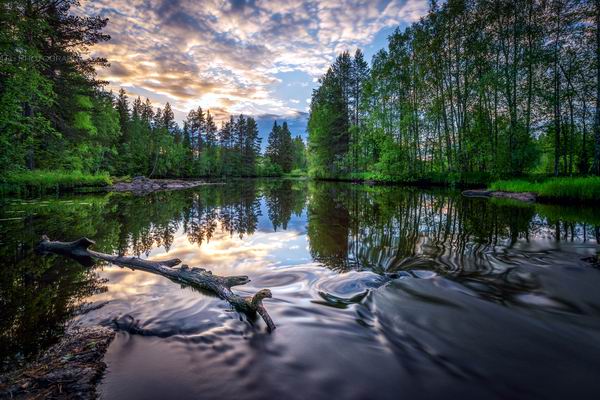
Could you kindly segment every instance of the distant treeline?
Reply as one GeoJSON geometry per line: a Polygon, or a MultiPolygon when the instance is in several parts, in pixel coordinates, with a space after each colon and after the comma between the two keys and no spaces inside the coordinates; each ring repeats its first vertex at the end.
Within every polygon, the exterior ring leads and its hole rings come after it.
{"type": "Polygon", "coordinates": [[[309,124],[309,168],[312,175],[318,177],[368,177],[393,180],[411,180],[428,177],[477,176],[483,179],[533,173],[563,175],[600,173],[600,1],[562,0],[450,0],[441,5],[433,0],[428,15],[403,31],[397,29],[388,39],[388,48],[376,53],[369,68],[359,50],[353,58],[346,52],[340,55],[320,81],[320,87],[313,92],[309,124]]]}
{"type": "Polygon", "coordinates": [[[102,165],[102,169],[118,175],[135,175],[193,177],[218,176],[277,176],[289,172],[294,168],[305,168],[305,146],[301,138],[293,139],[285,121],[280,127],[276,121],[269,135],[269,145],[263,158],[261,155],[261,142],[255,118],[239,115],[236,119],[232,116],[218,128],[209,110],[205,111],[200,107],[189,112],[181,127],[175,122],[173,112],[168,102],[163,109],[154,111],[148,99],[144,103],[139,97],[134,100],[132,106],[122,88],[114,102],[119,124],[117,150],[114,157],[102,165]]]}
{"type": "Polygon", "coordinates": [[[176,176],[180,177],[277,175],[305,165],[304,144],[300,138],[292,139],[287,124],[275,125],[269,139],[268,157],[260,155],[260,139],[254,118],[241,115],[226,122],[218,129],[210,112],[199,108],[189,113],[181,128],[176,122],[173,111],[168,103],[161,109],[154,109],[148,98],[144,103],[140,98],[130,101],[122,89],[117,96],[103,90],[107,82],[96,80],[96,68],[109,65],[106,59],[89,57],[89,48],[111,38],[103,32],[108,20],[98,17],[89,17],[73,13],[72,8],[78,5],[77,1],[17,0],[0,3],[0,149],[0,174],[16,170],[35,169],[77,171],[92,173],[103,171],[116,175],[176,176]]]}

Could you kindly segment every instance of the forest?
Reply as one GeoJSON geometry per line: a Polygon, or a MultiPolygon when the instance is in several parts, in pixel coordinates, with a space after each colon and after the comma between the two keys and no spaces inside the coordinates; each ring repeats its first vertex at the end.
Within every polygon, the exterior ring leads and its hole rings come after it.
{"type": "Polygon", "coordinates": [[[293,1],[189,0],[0,0],[0,260],[0,399],[267,399],[314,400],[483,398],[488,399],[596,399],[600,381],[600,275],[600,0],[297,0],[293,1]]]}
{"type": "Polygon", "coordinates": [[[0,6],[0,144],[0,174],[31,170],[56,171],[77,171],[87,174],[108,173],[115,176],[188,177],[253,176],[278,176],[296,169],[304,169],[306,165],[304,143],[299,137],[293,139],[286,123],[275,123],[268,139],[268,147],[263,157],[256,120],[249,116],[232,116],[218,128],[210,112],[199,107],[189,112],[181,127],[177,124],[171,105],[167,102],[163,108],[155,108],[148,99],[129,99],[123,88],[116,95],[106,90],[107,82],[97,80],[97,68],[108,67],[109,60],[88,56],[94,45],[111,39],[103,31],[109,20],[105,18],[80,15],[74,12],[77,1],[18,1],[3,2],[0,6]]]}
{"type": "MultiPolygon", "coordinates": [[[[287,123],[274,123],[266,144],[262,144],[255,117],[240,115],[218,122],[209,110],[199,107],[190,111],[179,126],[169,102],[156,109],[148,99],[129,98],[123,87],[116,95],[107,89],[108,82],[98,80],[97,70],[109,66],[109,60],[91,56],[94,45],[111,40],[104,32],[109,19],[77,13],[78,1],[4,1],[0,9],[0,147],[0,173],[9,183],[34,174],[41,180],[66,179],[77,181],[90,176],[130,177],[135,176],[193,178],[299,175],[307,171],[310,178],[485,186],[499,180],[517,178],[540,180],[553,177],[600,175],[600,6],[598,1],[568,0],[541,1],[453,0],[441,3],[432,0],[428,14],[405,29],[397,28],[388,38],[387,45],[368,62],[360,49],[341,53],[319,81],[310,101],[307,144],[300,136],[293,138],[287,123]]],[[[600,192],[600,181],[585,180],[585,186],[596,188],[590,199],[600,192]]],[[[497,186],[510,190],[511,184],[497,186]]]]}
{"type": "Polygon", "coordinates": [[[440,181],[481,182],[530,174],[557,176],[600,174],[600,1],[562,0],[545,1],[535,0],[498,1],[488,0],[451,0],[441,4],[433,0],[428,15],[404,30],[398,28],[388,39],[388,47],[377,52],[369,66],[359,49],[353,56],[348,52],[341,53],[322,78],[312,96],[309,125],[309,151],[310,175],[320,178],[360,178],[395,181],[440,181]]]}

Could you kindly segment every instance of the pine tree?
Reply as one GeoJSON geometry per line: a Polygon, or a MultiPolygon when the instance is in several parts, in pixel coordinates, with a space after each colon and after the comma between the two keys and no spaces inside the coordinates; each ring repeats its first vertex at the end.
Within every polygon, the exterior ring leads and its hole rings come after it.
{"type": "Polygon", "coordinates": [[[357,49],[353,58],[350,78],[351,80],[351,97],[352,119],[352,123],[355,125],[360,125],[361,121],[361,104],[363,91],[365,82],[369,74],[369,67],[367,62],[365,61],[364,56],[361,50],[357,49]]]}
{"type": "Polygon", "coordinates": [[[134,101],[132,108],[131,119],[136,121],[140,120],[142,116],[143,104],[140,97],[138,96],[134,101]]]}
{"type": "Polygon", "coordinates": [[[196,149],[199,155],[202,150],[203,146],[203,137],[205,134],[206,126],[206,122],[205,115],[201,107],[198,107],[197,112],[196,110],[195,117],[194,126],[196,137],[195,136],[196,142],[196,149]]]}
{"type": "Polygon", "coordinates": [[[206,146],[213,148],[217,145],[217,128],[215,124],[212,116],[209,109],[207,110],[206,117],[206,146]]]}
{"type": "Polygon", "coordinates": [[[151,102],[147,97],[142,108],[141,118],[144,124],[149,128],[152,126],[152,122],[154,118],[154,113],[153,108],[151,102]]]}
{"type": "Polygon", "coordinates": [[[258,127],[255,120],[250,117],[248,117],[245,124],[246,132],[244,139],[244,151],[243,155],[244,175],[249,176],[255,175],[256,171],[256,159],[260,152],[260,148],[261,140],[259,136],[258,127]]]}
{"type": "Polygon", "coordinates": [[[221,173],[227,176],[232,174],[231,156],[232,150],[231,151],[232,143],[232,137],[233,117],[230,120],[223,123],[221,129],[219,133],[220,153],[220,159],[221,173]]]}
{"type": "Polygon", "coordinates": [[[270,160],[274,164],[280,165],[280,156],[281,140],[280,127],[275,120],[273,126],[269,134],[268,139],[267,146],[265,154],[270,160]]]}
{"type": "Polygon", "coordinates": [[[118,113],[119,117],[119,121],[121,133],[121,139],[123,143],[129,142],[130,138],[128,133],[130,118],[129,103],[126,94],[125,90],[121,88],[117,97],[115,107],[118,113]]]}
{"type": "Polygon", "coordinates": [[[162,112],[162,119],[160,122],[162,123],[162,127],[166,129],[168,133],[174,134],[177,128],[177,126],[175,120],[174,114],[170,105],[169,102],[167,102],[163,111],[162,112]]]}
{"type": "Polygon", "coordinates": [[[185,154],[185,165],[184,170],[187,177],[192,176],[194,158],[193,160],[193,152],[191,142],[189,126],[188,122],[184,122],[183,126],[183,130],[182,137],[183,135],[182,143],[184,148],[185,154]]]}
{"type": "Polygon", "coordinates": [[[281,127],[280,132],[280,141],[279,160],[279,164],[284,172],[287,173],[291,172],[293,161],[293,144],[290,130],[289,130],[287,122],[284,121],[281,127]]]}

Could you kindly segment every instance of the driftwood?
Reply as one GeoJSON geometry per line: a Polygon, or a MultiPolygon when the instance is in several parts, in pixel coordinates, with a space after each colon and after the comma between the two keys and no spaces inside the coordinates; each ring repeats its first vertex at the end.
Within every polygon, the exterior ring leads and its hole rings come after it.
{"type": "Polygon", "coordinates": [[[96,242],[84,237],[72,242],[50,241],[47,236],[43,236],[37,248],[40,253],[54,253],[69,256],[87,265],[92,258],[103,260],[119,266],[149,272],[166,277],[175,282],[212,292],[222,299],[228,301],[235,309],[252,317],[258,314],[262,317],[270,332],[276,327],[262,303],[263,299],[272,297],[270,289],[263,289],[259,291],[252,297],[242,297],[232,292],[231,287],[246,284],[251,280],[246,276],[235,276],[223,277],[215,275],[202,268],[190,268],[184,264],[177,268],[173,268],[182,262],[178,258],[160,261],[145,260],[137,257],[121,256],[107,254],[88,249],[96,242]]]}

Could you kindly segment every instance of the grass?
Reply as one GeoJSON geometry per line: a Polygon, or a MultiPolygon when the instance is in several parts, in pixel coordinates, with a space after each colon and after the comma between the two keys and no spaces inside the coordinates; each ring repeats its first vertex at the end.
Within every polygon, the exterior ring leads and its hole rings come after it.
{"type": "MultiPolygon", "coordinates": [[[[356,172],[341,176],[332,178],[335,180],[361,181],[382,183],[387,184],[401,184],[434,186],[465,187],[472,187],[485,185],[491,183],[491,178],[488,174],[478,173],[436,173],[427,172],[422,174],[406,175],[391,175],[375,172],[356,172]]],[[[319,179],[324,177],[316,177],[319,179]]]]}
{"type": "Polygon", "coordinates": [[[587,201],[600,200],[600,177],[563,177],[559,178],[549,178],[542,180],[537,179],[531,180],[524,179],[496,181],[490,185],[489,189],[492,190],[510,192],[534,192],[540,199],[557,200],[564,200],[587,201]]]}
{"type": "Polygon", "coordinates": [[[9,172],[7,175],[0,178],[0,192],[7,193],[30,194],[35,193],[39,194],[53,192],[66,192],[78,190],[85,190],[91,188],[104,187],[112,184],[111,178],[107,173],[95,174],[89,174],[76,171],[57,171],[35,170],[33,171],[19,171],[9,172]]]}
{"type": "Polygon", "coordinates": [[[294,169],[288,173],[284,173],[283,176],[283,177],[288,178],[303,178],[308,176],[306,171],[301,169],[294,169]]]}

